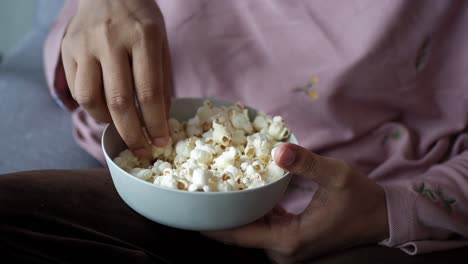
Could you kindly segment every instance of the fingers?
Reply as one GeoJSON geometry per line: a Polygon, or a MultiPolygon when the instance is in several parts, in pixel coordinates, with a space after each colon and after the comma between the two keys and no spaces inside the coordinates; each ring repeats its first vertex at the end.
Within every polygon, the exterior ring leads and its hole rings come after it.
{"type": "Polygon", "coordinates": [[[134,46],[132,50],[132,55],[133,71],[135,90],[144,123],[153,144],[161,147],[167,144],[169,134],[167,121],[165,95],[163,72],[161,61],[162,61],[162,46],[153,45],[159,41],[141,41],[139,45],[134,46]]]}
{"type": "Polygon", "coordinates": [[[107,107],[104,96],[101,67],[100,64],[95,58],[89,57],[88,58],[81,60],[78,64],[75,82],[75,88],[72,92],[72,94],[75,99],[95,120],[108,123],[111,122],[111,117],[107,107]]]}
{"type": "Polygon", "coordinates": [[[67,84],[72,95],[74,94],[75,84],[75,80],[77,65],[76,61],[74,59],[66,47],[62,46],[62,50],[61,55],[64,69],[67,82],[67,84]]]}
{"type": "Polygon", "coordinates": [[[258,221],[239,228],[228,230],[222,231],[206,232],[202,234],[212,238],[223,242],[229,244],[233,244],[245,247],[256,248],[270,248],[273,240],[274,232],[266,222],[262,221],[258,221]]]}
{"type": "Polygon", "coordinates": [[[255,222],[239,228],[229,230],[203,233],[204,235],[228,244],[232,244],[243,247],[254,248],[260,248],[265,249],[268,251],[274,251],[284,256],[292,256],[297,253],[300,248],[302,230],[301,232],[299,218],[291,214],[286,213],[281,210],[281,215],[275,215],[274,213],[260,221],[255,222]]]}
{"type": "Polygon", "coordinates": [[[143,134],[142,125],[138,116],[134,100],[133,85],[131,74],[130,64],[128,54],[123,50],[119,50],[111,51],[110,54],[101,60],[103,71],[105,97],[110,114],[119,133],[126,144],[137,156],[150,158],[151,154],[150,147],[143,134]]]}
{"type": "Polygon", "coordinates": [[[275,151],[274,158],[277,165],[294,174],[303,176],[315,181],[322,187],[330,189],[337,188],[342,188],[346,186],[349,179],[349,175],[351,170],[347,164],[341,161],[317,155],[302,147],[291,143],[284,143],[275,151]]]}
{"type": "Polygon", "coordinates": [[[162,62],[163,68],[162,67],[164,85],[163,83],[166,110],[167,116],[169,113],[170,109],[171,99],[173,90],[173,82],[172,67],[170,51],[169,46],[166,40],[163,46],[163,58],[162,62]]]}

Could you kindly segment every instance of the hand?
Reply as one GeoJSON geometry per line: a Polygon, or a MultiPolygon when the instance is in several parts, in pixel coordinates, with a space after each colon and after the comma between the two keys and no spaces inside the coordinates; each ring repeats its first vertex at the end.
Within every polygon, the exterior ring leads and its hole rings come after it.
{"type": "Polygon", "coordinates": [[[319,156],[297,145],[286,143],[280,146],[276,152],[274,157],[277,164],[294,174],[301,175],[317,182],[320,186],[314,197],[303,213],[299,215],[292,215],[280,209],[275,210],[263,219],[243,227],[224,231],[204,233],[206,235],[226,243],[246,247],[261,248],[265,249],[270,258],[278,263],[292,263],[308,259],[333,250],[338,250],[364,244],[376,243],[388,237],[388,229],[386,205],[384,191],[376,184],[366,177],[353,170],[344,161],[319,156]]]}
{"type": "Polygon", "coordinates": [[[142,127],[145,127],[154,145],[163,146],[167,143],[169,134],[168,130],[167,117],[170,102],[172,79],[169,50],[163,17],[154,0],[134,0],[130,1],[122,0],[80,0],[77,14],[72,20],[67,30],[62,43],[62,58],[69,88],[74,99],[95,119],[102,122],[114,122],[119,133],[129,148],[140,157],[149,157],[151,153],[151,148],[144,135],[142,127]]]}

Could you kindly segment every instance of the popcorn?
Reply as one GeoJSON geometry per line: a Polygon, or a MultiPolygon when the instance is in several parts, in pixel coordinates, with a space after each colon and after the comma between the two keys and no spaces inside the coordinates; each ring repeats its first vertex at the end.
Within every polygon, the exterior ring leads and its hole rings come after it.
{"type": "Polygon", "coordinates": [[[208,130],[209,128],[210,123],[212,122],[211,117],[212,115],[213,117],[213,112],[212,105],[210,101],[205,101],[202,107],[199,108],[196,115],[198,118],[200,125],[201,126],[203,130],[208,130]]]}
{"type": "Polygon", "coordinates": [[[266,179],[270,182],[274,181],[280,178],[284,175],[284,170],[278,166],[277,166],[275,162],[270,162],[272,163],[269,163],[265,170],[266,172],[267,177],[266,179]]]}
{"type": "Polygon", "coordinates": [[[171,156],[173,151],[172,146],[172,140],[170,137],[169,140],[168,144],[164,147],[160,147],[152,146],[152,157],[155,159],[163,158],[167,159],[171,156]]]}
{"type": "Polygon", "coordinates": [[[191,137],[181,141],[177,142],[175,149],[177,155],[181,155],[182,157],[186,157],[186,158],[190,157],[190,153],[195,147],[195,138],[191,137]]]}
{"type": "Polygon", "coordinates": [[[241,146],[246,144],[247,142],[245,135],[243,130],[236,129],[238,130],[233,131],[232,136],[232,144],[235,146],[241,146]]]}
{"type": "Polygon", "coordinates": [[[173,189],[178,189],[178,182],[176,178],[172,175],[164,175],[156,177],[153,183],[161,186],[173,189]]]}
{"type": "Polygon", "coordinates": [[[243,130],[244,132],[249,134],[253,132],[253,128],[251,123],[249,120],[248,113],[247,109],[242,109],[244,110],[238,111],[235,110],[231,112],[231,122],[234,128],[243,130]]]}
{"type": "Polygon", "coordinates": [[[283,176],[285,171],[278,166],[273,159],[276,148],[291,134],[280,116],[272,117],[260,111],[252,123],[249,118],[248,111],[241,103],[228,107],[214,107],[210,101],[206,101],[197,111],[195,115],[184,123],[172,118],[168,120],[170,135],[169,143],[163,147],[152,147],[153,162],[136,157],[130,150],[124,150],[113,160],[116,164],[127,172],[136,177],[163,187],[194,192],[221,192],[236,191],[260,187],[277,180],[283,176]]]}
{"type": "Polygon", "coordinates": [[[187,136],[191,137],[194,136],[201,136],[203,133],[203,131],[201,127],[200,126],[200,121],[197,115],[195,117],[188,120],[186,130],[187,136]]]}
{"type": "Polygon", "coordinates": [[[153,167],[151,169],[154,174],[158,176],[163,174],[163,171],[168,168],[172,168],[172,165],[168,162],[161,160],[158,159],[153,165],[153,167]]]}
{"type": "Polygon", "coordinates": [[[226,127],[221,124],[220,124],[215,121],[214,120],[212,124],[213,126],[213,140],[217,143],[224,146],[228,146],[231,142],[231,134],[227,131],[226,127]]]}
{"type": "Polygon", "coordinates": [[[170,118],[168,121],[169,129],[171,138],[173,142],[178,142],[185,139],[187,137],[186,136],[183,125],[177,120],[173,118],[170,118]]]}
{"type": "Polygon", "coordinates": [[[146,181],[146,180],[150,179],[153,175],[153,173],[151,169],[150,169],[135,168],[131,169],[129,173],[136,177],[146,181]]]}
{"type": "Polygon", "coordinates": [[[212,166],[213,168],[220,169],[225,169],[227,166],[232,165],[233,165],[236,157],[237,153],[236,149],[233,147],[229,147],[229,149],[221,154],[221,155],[214,160],[214,164],[212,166]]]}
{"type": "Polygon", "coordinates": [[[277,140],[282,140],[286,138],[290,135],[290,131],[288,129],[280,116],[275,116],[273,119],[273,121],[269,127],[268,130],[268,135],[272,137],[277,140]]]}
{"type": "Polygon", "coordinates": [[[211,176],[212,178],[212,174],[208,169],[198,168],[193,171],[192,179],[192,183],[189,187],[188,190],[192,192],[202,190],[206,192],[211,191],[211,187],[209,184],[209,180],[211,176]]]}
{"type": "Polygon", "coordinates": [[[195,184],[202,186],[208,185],[208,180],[210,176],[209,170],[198,168],[193,173],[192,179],[192,183],[195,184]]]}
{"type": "Polygon", "coordinates": [[[187,157],[180,155],[176,155],[173,162],[175,167],[176,168],[180,168],[182,165],[187,159],[187,157]]]}
{"type": "Polygon", "coordinates": [[[212,162],[213,157],[211,153],[207,151],[200,148],[196,148],[190,152],[190,158],[198,163],[207,164],[207,165],[212,162]]]}
{"type": "Polygon", "coordinates": [[[265,113],[261,112],[259,112],[257,116],[255,118],[253,124],[254,129],[258,132],[265,128],[268,128],[272,120],[267,117],[265,113]]]}
{"type": "Polygon", "coordinates": [[[233,166],[233,165],[229,165],[225,168],[224,172],[226,173],[230,173],[233,177],[233,178],[237,180],[238,179],[243,177],[243,173],[242,172],[239,168],[233,166]]]}

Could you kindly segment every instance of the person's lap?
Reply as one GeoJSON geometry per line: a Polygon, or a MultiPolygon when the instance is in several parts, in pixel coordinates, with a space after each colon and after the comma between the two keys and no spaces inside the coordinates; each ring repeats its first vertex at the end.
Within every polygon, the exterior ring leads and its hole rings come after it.
{"type": "MultiPolygon", "coordinates": [[[[196,232],[191,232],[174,229],[157,224],[141,216],[128,207],[118,195],[106,170],[58,171],[45,171],[19,172],[0,176],[0,263],[84,263],[102,260],[117,263],[185,263],[189,262],[218,263],[269,263],[262,250],[246,249],[225,245],[209,239],[196,232]]],[[[409,256],[399,250],[377,246],[368,246],[330,254],[307,262],[311,263],[413,263],[463,263],[455,260],[468,258],[468,250],[461,249],[418,256],[409,256]]]]}
{"type": "Polygon", "coordinates": [[[154,223],[141,216],[128,207],[118,195],[106,170],[85,170],[83,171],[46,171],[24,172],[0,175],[0,252],[4,255],[30,263],[34,260],[46,263],[62,262],[71,263],[83,263],[89,260],[103,259],[119,263],[185,263],[189,261],[196,261],[224,263],[268,263],[263,251],[252,249],[245,249],[226,245],[209,239],[196,232],[178,230],[154,223]]]}

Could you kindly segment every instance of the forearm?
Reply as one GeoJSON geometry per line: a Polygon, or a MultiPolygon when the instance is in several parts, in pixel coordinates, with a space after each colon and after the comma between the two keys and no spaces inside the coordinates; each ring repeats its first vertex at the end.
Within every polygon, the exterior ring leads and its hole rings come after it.
{"type": "Polygon", "coordinates": [[[381,243],[385,245],[399,247],[411,254],[415,254],[458,247],[468,245],[468,150],[442,164],[435,165],[425,173],[416,179],[396,182],[382,186],[386,194],[390,231],[390,237],[381,243]]]}

